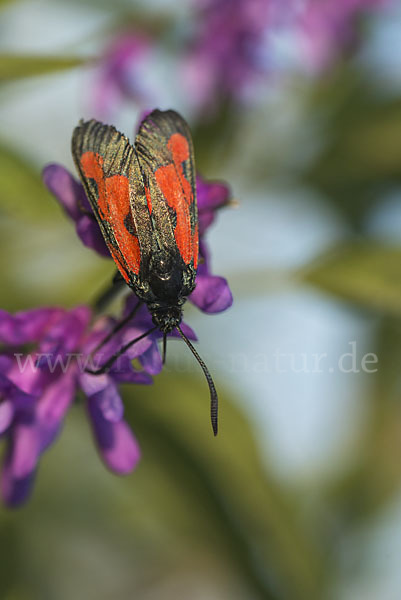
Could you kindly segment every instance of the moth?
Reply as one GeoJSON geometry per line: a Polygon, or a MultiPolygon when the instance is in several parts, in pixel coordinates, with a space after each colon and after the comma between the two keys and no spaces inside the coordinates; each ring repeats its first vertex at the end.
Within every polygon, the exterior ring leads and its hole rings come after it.
{"type": "MultiPolygon", "coordinates": [[[[186,122],[177,112],[154,110],[141,123],[133,146],[127,138],[113,127],[95,120],[83,121],[75,128],[72,138],[72,155],[89,201],[111,255],[123,279],[141,301],[146,304],[152,316],[154,327],[146,335],[158,327],[163,334],[163,345],[165,354],[167,334],[176,329],[198,361],[206,377],[210,389],[212,426],[215,436],[217,431],[218,397],[212,378],[205,364],[180,327],[184,303],[196,285],[196,275],[199,257],[198,222],[196,195],[196,177],[193,144],[190,131],[186,122]]],[[[103,372],[112,364],[109,362],[96,372],[103,372]]]]}

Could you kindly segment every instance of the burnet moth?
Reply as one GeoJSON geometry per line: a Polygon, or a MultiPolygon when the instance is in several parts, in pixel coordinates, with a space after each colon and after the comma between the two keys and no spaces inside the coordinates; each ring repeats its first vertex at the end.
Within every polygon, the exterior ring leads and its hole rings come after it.
{"type": "Polygon", "coordinates": [[[152,316],[154,327],[126,345],[93,374],[105,373],[116,359],[133,344],[157,329],[163,333],[163,351],[165,356],[167,334],[176,329],[201,366],[209,385],[211,404],[211,419],[213,431],[217,434],[218,397],[212,378],[204,362],[181,329],[182,308],[188,296],[195,289],[199,249],[194,153],[190,130],[184,119],[174,111],[153,110],[141,123],[134,145],[113,127],[94,120],[80,123],[74,130],[72,138],[72,154],[87,196],[110,252],[124,280],[140,300],[146,304],[152,316]]]}

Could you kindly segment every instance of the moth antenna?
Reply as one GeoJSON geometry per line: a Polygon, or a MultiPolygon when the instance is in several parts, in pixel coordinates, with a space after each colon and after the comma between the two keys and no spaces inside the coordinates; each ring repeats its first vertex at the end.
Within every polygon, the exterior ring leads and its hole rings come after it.
{"type": "Polygon", "coordinates": [[[163,343],[162,360],[164,366],[166,359],[167,339],[167,334],[168,333],[164,332],[163,337],[163,343]]]}
{"type": "Polygon", "coordinates": [[[212,427],[215,437],[218,432],[218,397],[216,389],[213,380],[207,367],[205,363],[200,356],[192,344],[183,332],[179,325],[177,325],[176,328],[179,333],[181,337],[185,342],[200,365],[203,371],[209,386],[211,406],[210,405],[211,421],[212,427]]]}
{"type": "Polygon", "coordinates": [[[149,330],[136,338],[135,338],[126,344],[117,352],[107,360],[105,364],[104,364],[98,369],[85,369],[86,372],[95,375],[99,375],[103,374],[108,371],[108,370],[121,355],[133,345],[138,342],[142,339],[156,330],[159,326],[154,326],[149,330]]]}

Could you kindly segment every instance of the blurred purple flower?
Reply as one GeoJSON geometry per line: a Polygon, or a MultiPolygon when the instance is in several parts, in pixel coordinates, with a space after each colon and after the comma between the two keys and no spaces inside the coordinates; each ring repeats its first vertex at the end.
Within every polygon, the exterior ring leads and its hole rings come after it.
{"type": "Polygon", "coordinates": [[[151,49],[151,40],[140,32],[130,32],[115,37],[108,46],[98,62],[98,68],[93,93],[93,112],[100,118],[108,116],[120,105],[123,100],[130,100],[136,103],[146,101],[146,95],[142,85],[143,77],[142,78],[143,63],[151,49]]]}
{"type": "Polygon", "coordinates": [[[231,195],[229,187],[225,184],[221,182],[211,182],[206,180],[198,174],[196,179],[197,197],[198,210],[199,234],[201,239],[209,227],[214,221],[218,210],[226,206],[230,203],[231,195]]]}
{"type": "Polygon", "coordinates": [[[266,66],[262,60],[263,48],[271,18],[271,0],[196,0],[195,5],[197,11],[194,38],[183,61],[183,69],[184,83],[192,97],[193,103],[201,109],[213,109],[218,99],[223,100],[227,97],[241,98],[255,78],[266,72],[266,66]]]}
{"type": "Polygon", "coordinates": [[[357,38],[357,21],[365,15],[388,4],[390,0],[305,0],[299,11],[299,21],[301,37],[301,43],[313,69],[318,71],[330,65],[343,48],[348,48],[357,38]]]}
{"type": "Polygon", "coordinates": [[[84,245],[91,248],[102,256],[109,257],[110,253],[105,243],[103,236],[97,223],[94,218],[92,209],[87,198],[83,186],[69,172],[69,171],[60,165],[54,164],[50,164],[43,169],[43,180],[48,189],[59,201],[68,216],[74,221],[77,233],[84,245]]]}
{"type": "MultiPolygon", "coordinates": [[[[203,311],[210,314],[224,311],[232,305],[232,295],[227,282],[224,278],[212,275],[210,271],[210,260],[203,238],[206,231],[215,219],[216,212],[222,207],[228,204],[230,194],[228,186],[218,182],[208,182],[198,175],[197,180],[197,189],[199,216],[200,254],[200,263],[198,268],[196,289],[189,297],[190,301],[203,311]]],[[[99,227],[87,200],[83,201],[84,191],[82,185],[76,181],[70,173],[60,165],[52,164],[45,167],[43,174],[44,182],[60,203],[68,215],[75,223],[77,232],[83,243],[103,256],[111,257],[103,238],[99,227]]]]}
{"type": "Polygon", "coordinates": [[[202,259],[198,268],[196,282],[196,287],[189,297],[190,301],[205,313],[212,314],[222,312],[231,306],[233,301],[232,294],[226,279],[222,277],[210,274],[210,261],[205,243],[201,243],[200,248],[200,255],[202,259]]]}
{"type": "Polygon", "coordinates": [[[214,221],[218,210],[229,204],[231,196],[228,186],[220,182],[209,182],[197,174],[196,184],[197,188],[198,218],[199,224],[200,248],[200,262],[197,273],[196,283],[196,287],[188,299],[204,312],[211,314],[221,312],[225,310],[231,306],[233,301],[231,291],[227,282],[223,277],[212,275],[210,271],[210,256],[204,238],[206,231],[214,221]]]}
{"type": "Polygon", "coordinates": [[[8,441],[1,478],[1,490],[4,501],[10,505],[18,505],[26,499],[30,491],[40,456],[57,437],[66,414],[78,390],[82,390],[87,398],[88,414],[99,450],[105,464],[116,473],[125,474],[131,471],[139,460],[140,452],[137,442],[123,416],[123,405],[118,390],[118,383],[132,383],[151,384],[151,374],[157,374],[162,368],[156,333],[147,336],[118,359],[105,375],[91,375],[84,370],[103,365],[123,344],[148,330],[152,325],[150,315],[143,312],[140,318],[132,320],[97,351],[97,346],[113,328],[115,320],[103,317],[90,327],[91,312],[88,307],[82,306],[68,311],[60,308],[40,308],[12,315],[0,310],[0,342],[4,347],[0,359],[0,435],[8,441]],[[135,370],[130,362],[135,357],[141,364],[141,370],[135,370]],[[28,355],[24,351],[27,343],[34,346],[28,355]]]}

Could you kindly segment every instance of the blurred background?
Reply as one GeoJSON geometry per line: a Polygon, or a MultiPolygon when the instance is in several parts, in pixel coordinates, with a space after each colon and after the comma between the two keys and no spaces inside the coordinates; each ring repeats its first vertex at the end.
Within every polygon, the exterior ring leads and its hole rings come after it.
{"type": "Polygon", "coordinates": [[[0,212],[1,308],[12,311],[43,305],[72,306],[93,301],[112,276],[113,266],[80,244],[71,223],[40,181],[44,164],[56,161],[73,170],[70,148],[71,133],[80,118],[96,117],[133,136],[142,110],[174,108],[183,114],[192,127],[198,169],[204,177],[229,182],[237,206],[223,209],[208,236],[214,272],[229,279],[235,303],[226,313],[210,317],[187,305],[184,317],[199,335],[198,348],[214,376],[222,398],[219,436],[214,440],[209,426],[207,387],[198,366],[181,342],[171,342],[166,367],[151,387],[133,386],[124,390],[126,414],[141,444],[143,457],[135,472],[122,479],[106,471],[96,453],[81,404],[72,407],[60,438],[42,459],[33,496],[24,508],[1,511],[0,596],[6,600],[108,598],[164,599],[397,600],[401,597],[401,409],[400,405],[401,317],[401,4],[394,0],[190,0],[112,1],[0,1],[0,212]]]}

